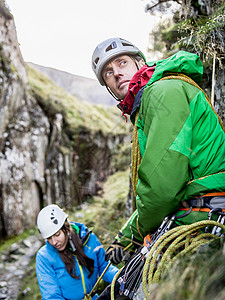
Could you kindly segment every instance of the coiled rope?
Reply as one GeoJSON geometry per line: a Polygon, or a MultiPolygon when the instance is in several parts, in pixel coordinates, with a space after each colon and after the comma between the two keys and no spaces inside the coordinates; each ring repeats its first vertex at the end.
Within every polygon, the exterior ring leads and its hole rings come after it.
{"type": "MultiPolygon", "coordinates": [[[[155,243],[148,253],[144,266],[143,271],[142,282],[145,299],[149,299],[151,290],[151,283],[158,283],[161,277],[161,275],[166,273],[175,260],[187,254],[191,254],[195,252],[201,245],[207,244],[216,239],[219,239],[220,237],[210,233],[205,233],[201,231],[202,228],[207,227],[220,227],[225,233],[225,226],[218,222],[211,220],[204,220],[188,225],[184,225],[176,227],[163,234],[155,243]]],[[[115,298],[114,291],[116,282],[118,278],[124,267],[122,267],[116,275],[115,275],[111,285],[111,299],[114,300],[115,298]]]]}
{"type": "Polygon", "coordinates": [[[150,294],[151,290],[151,284],[159,282],[161,275],[169,269],[171,265],[175,260],[188,253],[190,254],[196,251],[201,245],[209,243],[213,240],[220,238],[214,234],[208,233],[201,233],[200,229],[209,226],[213,226],[220,227],[225,233],[225,226],[215,221],[211,220],[203,220],[189,225],[185,225],[176,227],[163,234],[155,243],[148,254],[144,265],[142,281],[143,285],[143,289],[146,299],[149,299],[150,294]],[[183,249],[179,251],[180,247],[183,249]],[[161,255],[160,261],[158,260],[161,255]]]}

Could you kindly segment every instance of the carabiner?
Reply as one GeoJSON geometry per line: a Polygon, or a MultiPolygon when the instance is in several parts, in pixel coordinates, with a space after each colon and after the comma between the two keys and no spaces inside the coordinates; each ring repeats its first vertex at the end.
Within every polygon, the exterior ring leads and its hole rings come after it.
{"type": "MultiPolygon", "coordinates": [[[[208,220],[212,220],[212,217],[214,213],[223,213],[223,212],[222,208],[214,208],[210,210],[208,214],[208,220]]],[[[207,233],[211,232],[209,230],[209,226],[206,226],[205,231],[207,233]]],[[[213,228],[211,233],[215,231],[215,228],[213,228]]],[[[222,218],[220,216],[219,215],[218,219],[222,218]]],[[[216,227],[215,225],[214,227],[216,227]]]]}

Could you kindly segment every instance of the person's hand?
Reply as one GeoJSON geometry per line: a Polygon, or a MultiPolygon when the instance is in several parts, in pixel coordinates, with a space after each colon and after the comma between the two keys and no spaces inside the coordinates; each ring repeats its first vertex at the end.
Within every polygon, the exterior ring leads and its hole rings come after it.
{"type": "Polygon", "coordinates": [[[111,260],[109,261],[113,262],[111,263],[116,265],[123,261],[126,257],[126,256],[123,250],[124,248],[121,244],[120,245],[116,239],[109,247],[106,251],[105,258],[106,261],[111,260]]]}

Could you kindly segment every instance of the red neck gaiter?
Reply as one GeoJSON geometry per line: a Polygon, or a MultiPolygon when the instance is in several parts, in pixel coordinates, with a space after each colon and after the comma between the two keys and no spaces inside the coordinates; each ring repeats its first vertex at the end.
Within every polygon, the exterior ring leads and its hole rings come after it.
{"type": "Polygon", "coordinates": [[[137,71],[131,80],[129,84],[128,92],[124,99],[122,100],[118,106],[121,110],[122,110],[123,114],[127,114],[130,115],[132,110],[134,99],[139,90],[148,83],[153,74],[154,71],[156,66],[150,67],[145,64],[141,69],[137,71]]]}

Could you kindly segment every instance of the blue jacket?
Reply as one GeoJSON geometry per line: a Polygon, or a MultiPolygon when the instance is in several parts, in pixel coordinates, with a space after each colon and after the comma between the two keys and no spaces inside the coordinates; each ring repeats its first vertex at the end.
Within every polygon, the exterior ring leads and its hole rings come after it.
{"type": "MultiPolygon", "coordinates": [[[[78,264],[76,256],[74,256],[76,275],[78,275],[79,279],[72,278],[67,271],[64,264],[59,255],[58,251],[46,241],[45,245],[38,250],[36,257],[36,271],[39,285],[42,297],[43,300],[50,300],[48,299],[56,300],[60,299],[77,300],[83,299],[86,293],[90,293],[98,278],[102,273],[108,264],[105,260],[105,250],[94,233],[90,233],[87,227],[83,224],[70,222],[80,228],[79,236],[83,238],[88,235],[83,247],[84,253],[90,258],[94,259],[94,271],[90,278],[87,277],[89,273],[85,268],[78,264]]],[[[106,272],[103,277],[106,282],[111,283],[115,274],[117,273],[118,269],[111,265],[106,272]]],[[[91,299],[97,299],[96,295],[91,299]]]]}

